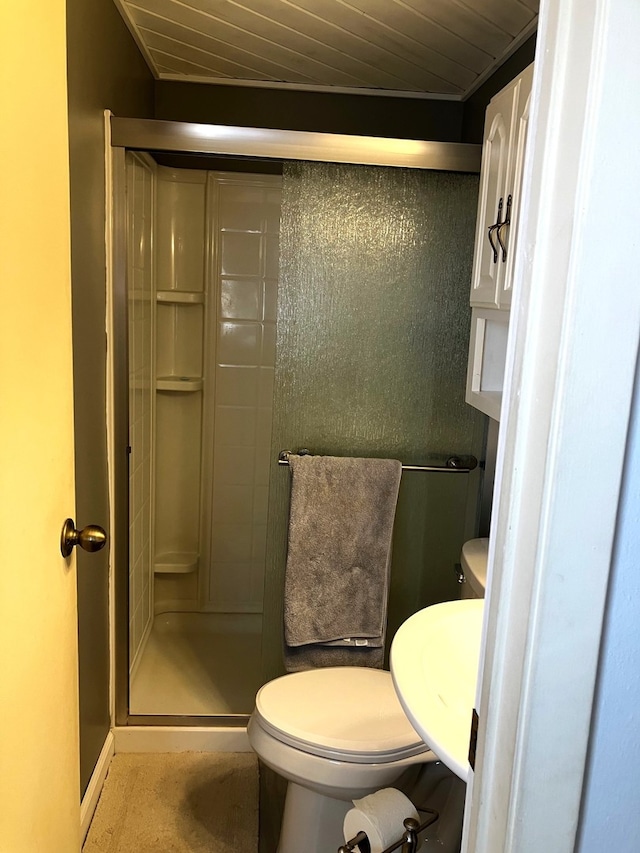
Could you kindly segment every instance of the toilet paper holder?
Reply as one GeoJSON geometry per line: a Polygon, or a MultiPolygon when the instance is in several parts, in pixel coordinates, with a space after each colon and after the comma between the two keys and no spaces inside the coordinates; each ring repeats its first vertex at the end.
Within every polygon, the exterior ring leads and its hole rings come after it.
{"type": "MultiPolygon", "coordinates": [[[[403,837],[393,844],[385,849],[382,853],[392,853],[398,849],[403,853],[416,853],[418,844],[418,835],[439,818],[439,813],[432,809],[423,808],[418,811],[430,815],[425,821],[419,824],[414,818],[406,818],[403,822],[405,829],[403,837]]],[[[360,832],[338,849],[338,853],[352,853],[357,848],[360,853],[372,853],[369,840],[365,832],[360,832]]]]}

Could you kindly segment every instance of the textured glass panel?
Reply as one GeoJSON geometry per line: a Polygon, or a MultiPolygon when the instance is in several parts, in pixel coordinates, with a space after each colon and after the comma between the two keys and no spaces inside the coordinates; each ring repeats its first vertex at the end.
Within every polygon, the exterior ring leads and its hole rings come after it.
{"type": "MultiPolygon", "coordinates": [[[[265,601],[264,669],[266,678],[281,670],[282,597],[290,483],[288,469],[276,467],[278,450],[308,447],[315,453],[399,458],[405,463],[442,462],[448,455],[472,453],[481,457],[485,418],[464,402],[470,313],[469,292],[478,185],[477,176],[329,164],[292,163],[284,166],[276,363],[265,601]]],[[[464,539],[475,534],[475,509],[479,475],[408,473],[403,476],[395,527],[388,639],[406,617],[427,603],[459,597],[453,570],[464,539]]]]}

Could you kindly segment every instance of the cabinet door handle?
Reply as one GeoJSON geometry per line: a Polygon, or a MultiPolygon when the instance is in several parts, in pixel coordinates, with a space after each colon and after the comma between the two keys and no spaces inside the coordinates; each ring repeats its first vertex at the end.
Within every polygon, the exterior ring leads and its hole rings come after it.
{"type": "Polygon", "coordinates": [[[498,227],[496,236],[502,251],[502,261],[505,262],[507,258],[507,248],[501,237],[501,231],[503,227],[510,225],[510,218],[512,202],[512,195],[508,194],[505,219],[498,227]]]}
{"type": "Polygon", "coordinates": [[[503,198],[501,197],[499,201],[497,219],[496,223],[488,228],[488,237],[493,253],[493,262],[497,264],[498,258],[498,249],[493,240],[493,231],[498,229],[498,234],[500,228],[503,223],[501,221],[501,217],[503,205],[503,198]]]}

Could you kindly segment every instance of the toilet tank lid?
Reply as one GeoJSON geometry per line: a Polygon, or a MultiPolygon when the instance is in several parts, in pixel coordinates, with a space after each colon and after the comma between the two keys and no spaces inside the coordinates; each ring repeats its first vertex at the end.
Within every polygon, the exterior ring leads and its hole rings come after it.
{"type": "Polygon", "coordinates": [[[462,551],[462,566],[465,576],[470,584],[478,594],[484,595],[486,584],[487,567],[488,557],[488,546],[489,542],[488,538],[478,538],[467,541],[463,546],[462,551]]]}

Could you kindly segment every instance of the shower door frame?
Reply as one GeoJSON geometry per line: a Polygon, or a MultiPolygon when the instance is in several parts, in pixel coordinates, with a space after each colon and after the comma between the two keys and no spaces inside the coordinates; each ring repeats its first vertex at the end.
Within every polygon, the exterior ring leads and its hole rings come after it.
{"type": "Polygon", "coordinates": [[[112,547],[113,585],[112,642],[114,721],[115,726],[245,727],[249,714],[211,715],[132,715],[129,711],[129,493],[129,454],[127,256],[125,205],[126,173],[125,155],[127,150],[220,156],[258,160],[305,160],[319,162],[385,166],[479,174],[482,145],[322,133],[211,125],[141,119],[120,118],[110,115],[107,130],[107,197],[112,200],[109,219],[111,243],[109,248],[111,291],[108,297],[112,315],[106,319],[111,332],[109,362],[112,373],[112,396],[109,400],[111,440],[112,547]]]}

